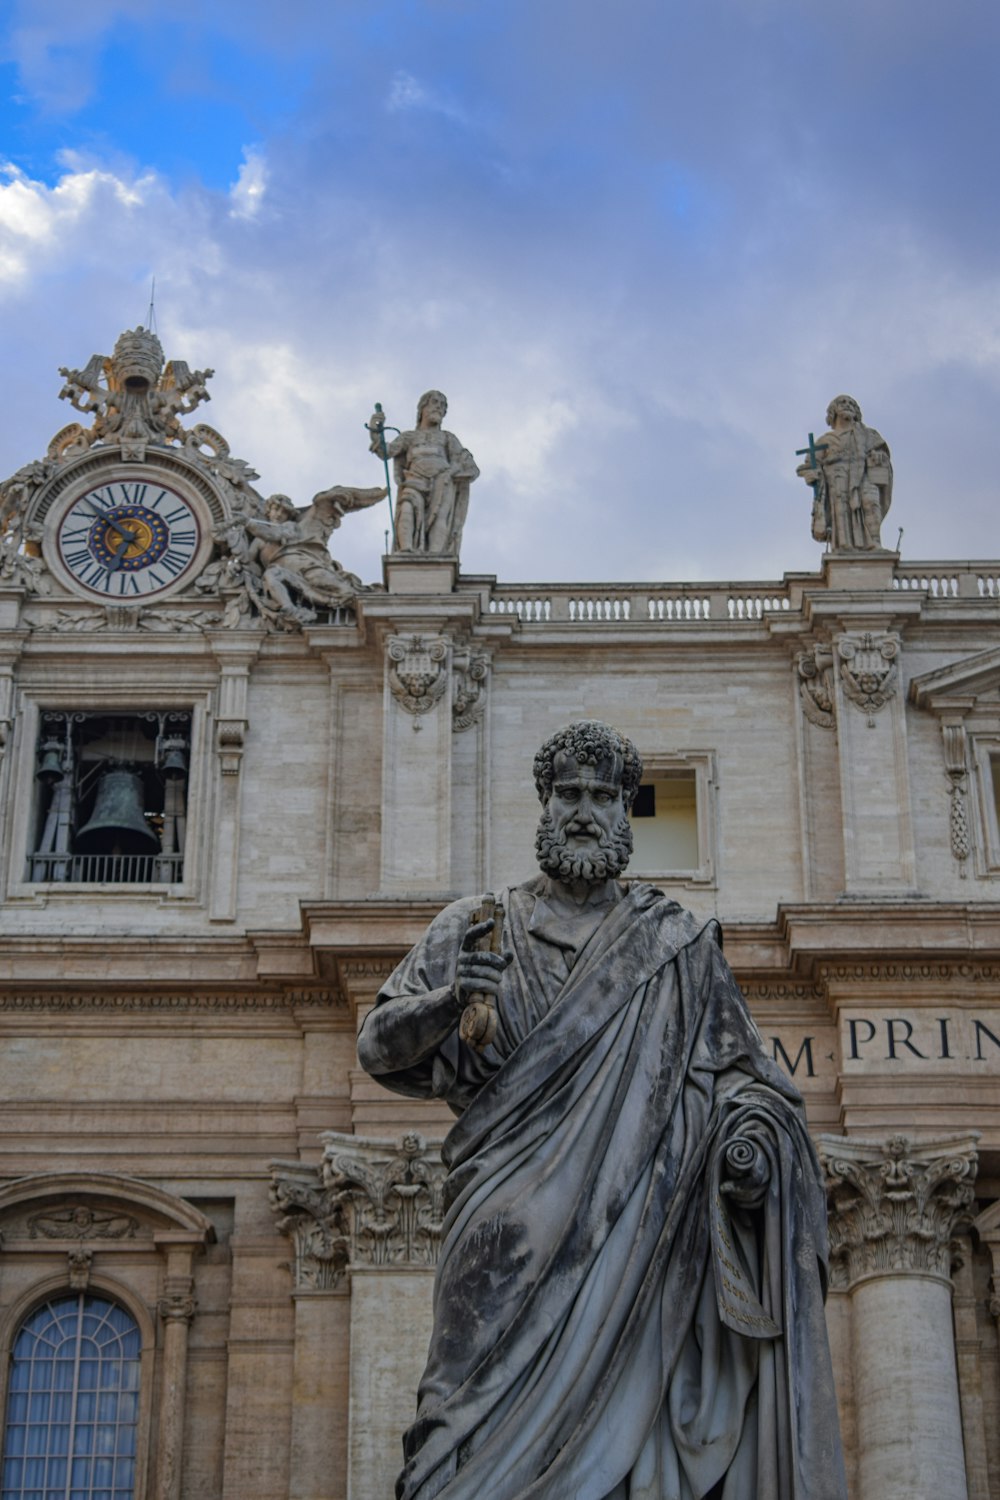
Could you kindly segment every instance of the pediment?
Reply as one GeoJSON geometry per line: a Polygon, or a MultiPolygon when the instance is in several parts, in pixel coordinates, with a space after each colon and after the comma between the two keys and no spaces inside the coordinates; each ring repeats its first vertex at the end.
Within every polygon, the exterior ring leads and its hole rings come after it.
{"type": "Polygon", "coordinates": [[[910,700],[918,707],[938,715],[951,714],[962,715],[982,705],[982,700],[991,696],[997,701],[988,706],[1000,713],[1000,646],[959,659],[947,666],[911,678],[909,689],[910,700]]]}
{"type": "Polygon", "coordinates": [[[164,1236],[207,1244],[215,1237],[211,1221],[190,1203],[147,1182],[113,1173],[57,1173],[35,1174],[0,1186],[0,1230],[4,1243],[26,1240],[72,1242],[154,1241],[164,1236]]]}

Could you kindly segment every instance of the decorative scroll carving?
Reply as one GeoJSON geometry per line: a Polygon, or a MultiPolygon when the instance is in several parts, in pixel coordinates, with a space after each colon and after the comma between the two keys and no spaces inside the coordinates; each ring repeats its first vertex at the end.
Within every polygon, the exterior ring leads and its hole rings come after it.
{"type": "Polygon", "coordinates": [[[292,1239],[295,1255],[293,1266],[294,1284],[300,1289],[335,1290],[351,1267],[429,1267],[437,1262],[444,1214],[443,1190],[446,1172],[439,1155],[440,1142],[429,1143],[416,1134],[405,1135],[398,1145],[328,1131],[323,1166],[318,1171],[291,1164],[275,1163],[272,1172],[271,1205],[278,1217],[278,1230],[292,1239]]]}
{"type": "Polygon", "coordinates": [[[389,663],[388,682],[393,696],[405,711],[414,715],[425,714],[440,700],[448,685],[447,662],[449,643],[447,638],[438,636],[428,637],[415,635],[388,636],[386,644],[387,658],[389,663]]]}
{"type": "Polygon", "coordinates": [[[874,727],[874,715],[895,695],[898,678],[898,639],[891,635],[866,632],[857,637],[843,636],[837,641],[837,652],[840,662],[840,673],[846,695],[861,711],[867,714],[869,727],[874,727]]]}
{"type": "Polygon", "coordinates": [[[892,1136],[884,1143],[823,1136],[816,1142],[827,1179],[832,1284],[846,1288],[863,1276],[921,1272],[948,1278],[953,1254],[953,1239],[969,1222],[977,1164],[976,1137],[968,1136],[949,1141],[916,1143],[903,1136],[892,1136]]]}
{"type": "Polygon", "coordinates": [[[216,726],[216,749],[219,756],[221,773],[225,775],[239,775],[244,749],[247,721],[242,719],[220,719],[216,726]]]}
{"type": "Polygon", "coordinates": [[[948,792],[950,803],[949,825],[952,852],[960,867],[960,875],[964,878],[966,874],[965,862],[971,852],[971,840],[967,809],[968,773],[966,757],[966,732],[963,724],[942,724],[945,769],[949,784],[948,792]]]}
{"type": "Polygon", "coordinates": [[[833,728],[835,724],[835,709],[832,666],[833,662],[832,651],[828,646],[817,645],[810,649],[797,654],[795,665],[799,681],[799,691],[804,714],[810,722],[824,728],[833,728]]]}
{"type": "Polygon", "coordinates": [[[453,653],[453,670],[454,680],[452,706],[453,731],[460,732],[469,728],[481,720],[485,710],[486,698],[485,690],[491,664],[489,653],[462,648],[453,653]]]}
{"type": "Polygon", "coordinates": [[[28,1219],[29,1237],[33,1239],[41,1237],[60,1240],[75,1239],[82,1240],[135,1238],[139,1227],[138,1221],[131,1216],[94,1210],[84,1205],[79,1205],[60,1212],[35,1214],[28,1219]]]}
{"type": "Polygon", "coordinates": [[[191,1324],[197,1308],[197,1301],[190,1292],[180,1291],[170,1291],[159,1299],[157,1307],[160,1318],[166,1323],[175,1322],[191,1324]]]}
{"type": "Polygon", "coordinates": [[[294,1252],[293,1279],[296,1289],[334,1290],[343,1279],[349,1262],[349,1244],[343,1204],[339,1198],[321,1185],[318,1171],[300,1168],[283,1168],[280,1164],[273,1169],[270,1199],[272,1209],[278,1216],[278,1231],[291,1239],[294,1252]]]}

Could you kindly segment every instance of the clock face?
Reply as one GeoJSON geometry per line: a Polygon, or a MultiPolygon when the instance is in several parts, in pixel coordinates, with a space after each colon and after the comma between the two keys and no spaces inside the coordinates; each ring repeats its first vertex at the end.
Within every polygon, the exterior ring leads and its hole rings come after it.
{"type": "Polygon", "coordinates": [[[202,529],[194,506],[180,492],[155,480],[112,480],[78,495],[61,514],[54,531],[59,561],[78,587],[103,600],[145,600],[175,588],[185,580],[201,549],[202,529]]]}

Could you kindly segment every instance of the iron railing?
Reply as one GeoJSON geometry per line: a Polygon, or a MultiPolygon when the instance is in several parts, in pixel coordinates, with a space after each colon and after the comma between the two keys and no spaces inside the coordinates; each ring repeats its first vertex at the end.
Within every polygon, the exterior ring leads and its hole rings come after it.
{"type": "Polygon", "coordinates": [[[142,885],[179,883],[183,876],[183,854],[112,855],[98,854],[79,855],[64,853],[45,853],[29,855],[27,880],[38,883],[125,884],[142,885]]]}

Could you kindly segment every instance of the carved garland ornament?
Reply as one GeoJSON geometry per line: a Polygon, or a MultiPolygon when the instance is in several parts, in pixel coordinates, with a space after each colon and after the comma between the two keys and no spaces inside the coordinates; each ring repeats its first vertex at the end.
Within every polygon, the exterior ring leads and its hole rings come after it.
{"type": "Polygon", "coordinates": [[[898,659],[899,643],[895,637],[886,634],[880,635],[866,632],[857,637],[841,637],[837,643],[837,652],[840,662],[840,673],[846,696],[863,712],[867,714],[869,727],[874,727],[874,715],[895,695],[898,679],[898,659]]]}
{"type": "Polygon", "coordinates": [[[271,1205],[279,1216],[277,1228],[291,1239],[294,1249],[293,1278],[298,1289],[335,1290],[351,1267],[432,1267],[438,1259],[444,1213],[444,1183],[446,1172],[439,1154],[439,1142],[429,1143],[415,1133],[404,1136],[396,1148],[382,1142],[329,1132],[321,1171],[277,1163],[272,1172],[271,1205]]]}
{"type": "Polygon", "coordinates": [[[960,874],[964,879],[966,875],[965,862],[970,854],[971,840],[967,808],[968,774],[966,759],[966,732],[964,726],[944,724],[942,728],[944,747],[945,769],[949,784],[948,792],[950,804],[949,820],[950,838],[953,856],[959,862],[960,874]]]}
{"type": "Polygon", "coordinates": [[[388,636],[386,645],[389,687],[394,698],[406,712],[416,716],[428,712],[442,697],[448,686],[447,664],[449,640],[439,636],[427,637],[415,635],[388,636]]]}
{"type": "Polygon", "coordinates": [[[966,1225],[974,1196],[977,1155],[973,1136],[942,1143],[915,1143],[900,1135],[881,1143],[822,1137],[817,1142],[828,1185],[831,1283],[845,1289],[864,1276],[919,1272],[948,1278],[953,1260],[953,1238],[966,1225]]]}

